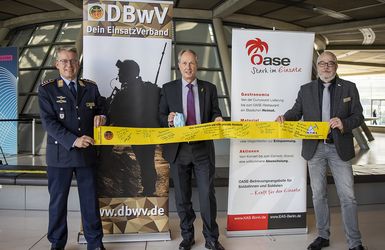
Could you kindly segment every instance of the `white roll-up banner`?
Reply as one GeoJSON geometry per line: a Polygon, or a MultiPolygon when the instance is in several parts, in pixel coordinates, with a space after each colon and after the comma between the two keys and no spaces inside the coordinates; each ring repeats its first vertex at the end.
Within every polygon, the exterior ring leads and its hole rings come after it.
{"type": "MultiPolygon", "coordinates": [[[[83,76],[96,82],[99,88],[101,95],[106,97],[106,112],[110,126],[155,128],[160,127],[158,116],[158,107],[161,85],[171,80],[172,23],[173,9],[173,1],[110,1],[104,0],[92,1],[84,1],[83,18],[83,76]]],[[[135,236],[134,240],[151,240],[143,234],[159,235],[161,233],[167,233],[169,239],[168,205],[168,175],[169,169],[167,161],[163,159],[160,145],[140,145],[138,146],[100,146],[100,165],[97,172],[97,180],[100,209],[105,237],[109,234],[130,234],[135,236]]]]}
{"type": "MultiPolygon", "coordinates": [[[[307,233],[306,212],[306,195],[307,179],[306,162],[301,156],[301,140],[277,140],[231,140],[230,153],[230,168],[227,230],[228,236],[238,236],[297,233],[307,233]]],[[[310,82],[312,68],[314,33],[258,30],[233,29],[232,38],[232,77],[231,100],[231,116],[233,121],[273,121],[280,115],[293,106],[299,90],[300,85],[310,82]]]]}

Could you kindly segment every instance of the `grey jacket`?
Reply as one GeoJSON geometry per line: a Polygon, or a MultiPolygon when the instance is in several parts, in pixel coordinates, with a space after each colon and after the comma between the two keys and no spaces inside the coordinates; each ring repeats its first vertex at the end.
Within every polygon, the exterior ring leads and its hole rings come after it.
{"type": "MultiPolygon", "coordinates": [[[[355,128],[360,126],[364,120],[362,113],[363,110],[361,105],[358,91],[354,83],[341,79],[337,77],[336,80],[331,113],[331,117],[336,117],[340,118],[343,124],[343,131],[336,129],[332,129],[332,135],[338,154],[342,160],[347,161],[351,159],[355,156],[352,130],[355,128]]],[[[284,114],[285,120],[292,121],[296,121],[302,118],[305,121],[321,121],[321,112],[319,102],[319,93],[318,80],[315,80],[302,86],[301,87],[296,100],[294,106],[284,114]]],[[[306,160],[310,160],[313,156],[316,150],[318,144],[318,140],[303,140],[302,147],[302,155],[306,160]]]]}

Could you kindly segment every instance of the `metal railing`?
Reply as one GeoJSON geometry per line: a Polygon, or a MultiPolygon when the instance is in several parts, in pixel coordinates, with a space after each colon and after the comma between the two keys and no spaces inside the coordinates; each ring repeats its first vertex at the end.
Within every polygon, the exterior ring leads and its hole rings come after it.
{"type": "Polygon", "coordinates": [[[0,122],[12,122],[27,123],[31,123],[32,127],[31,129],[32,135],[31,141],[32,139],[31,146],[31,153],[32,155],[36,155],[35,142],[36,123],[36,119],[34,118],[23,118],[19,119],[0,119],[0,122]]]}

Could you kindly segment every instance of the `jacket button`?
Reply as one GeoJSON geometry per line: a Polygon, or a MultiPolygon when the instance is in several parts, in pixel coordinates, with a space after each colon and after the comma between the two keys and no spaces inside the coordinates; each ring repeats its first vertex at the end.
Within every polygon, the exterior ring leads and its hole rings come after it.
{"type": "Polygon", "coordinates": [[[81,128],[78,128],[78,131],[81,131],[81,128]]]}
{"type": "Polygon", "coordinates": [[[78,121],[79,120],[82,118],[78,117],[78,121]]]}
{"type": "Polygon", "coordinates": [[[56,141],[53,142],[56,144],[58,144],[58,142],[56,141]]]}

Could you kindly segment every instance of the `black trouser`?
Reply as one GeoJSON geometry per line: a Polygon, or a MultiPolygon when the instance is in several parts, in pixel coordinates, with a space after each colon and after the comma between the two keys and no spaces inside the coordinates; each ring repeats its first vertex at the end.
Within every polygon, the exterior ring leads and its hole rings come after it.
{"type": "Polygon", "coordinates": [[[181,234],[184,239],[194,239],[194,228],[193,223],[196,217],[193,208],[191,200],[192,192],[192,174],[194,173],[197,184],[199,196],[200,210],[203,223],[203,234],[206,240],[211,241],[216,241],[219,236],[218,226],[216,220],[217,209],[214,186],[214,180],[215,166],[210,160],[209,151],[204,142],[190,144],[186,143],[180,143],[177,157],[175,162],[171,164],[171,172],[175,189],[175,194],[176,206],[180,220],[181,234]]]}
{"type": "Polygon", "coordinates": [[[48,166],[47,170],[48,180],[48,187],[50,196],[49,213],[49,224],[47,237],[54,247],[64,248],[66,244],[68,236],[67,221],[67,202],[73,174],[77,175],[76,176],[79,196],[82,219],[82,223],[84,231],[84,235],[87,241],[87,249],[94,249],[102,246],[102,239],[103,235],[96,189],[94,171],[94,167],[61,168],[48,166]]]}

